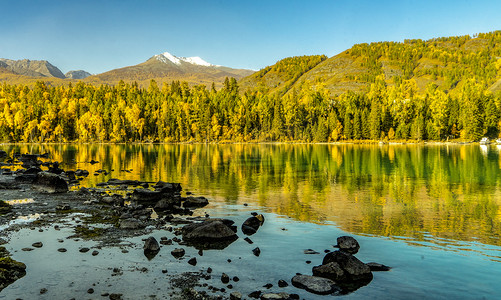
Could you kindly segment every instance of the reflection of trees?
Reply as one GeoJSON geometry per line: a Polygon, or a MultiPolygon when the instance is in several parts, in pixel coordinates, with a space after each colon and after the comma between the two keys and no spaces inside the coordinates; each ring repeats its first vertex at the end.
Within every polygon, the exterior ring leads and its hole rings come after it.
{"type": "Polygon", "coordinates": [[[109,178],[132,179],[154,182],[159,180],[183,183],[184,188],[229,204],[248,202],[263,206],[271,211],[301,220],[319,222],[326,220],[334,221],[343,229],[351,232],[391,236],[405,236],[420,239],[426,232],[441,237],[462,240],[471,240],[474,236],[484,243],[501,244],[500,233],[501,225],[500,154],[491,147],[486,155],[475,145],[424,146],[416,145],[356,145],[256,144],[206,145],[197,144],[159,145],[134,144],[130,145],[84,144],[58,145],[5,145],[1,147],[11,155],[15,152],[26,153],[51,153],[51,160],[67,163],[66,169],[87,169],[91,174],[82,184],[92,186],[109,178]],[[92,176],[97,169],[115,170],[108,175],[92,176]],[[95,165],[87,164],[91,160],[100,161],[95,165]]]}

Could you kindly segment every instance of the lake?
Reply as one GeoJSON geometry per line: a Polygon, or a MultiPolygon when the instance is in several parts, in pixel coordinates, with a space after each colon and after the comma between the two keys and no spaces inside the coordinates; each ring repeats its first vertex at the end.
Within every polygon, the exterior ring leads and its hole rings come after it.
{"type": "MultiPolygon", "coordinates": [[[[233,272],[242,272],[242,268],[252,268],[253,275],[241,287],[242,293],[255,290],[250,282],[255,281],[258,286],[281,279],[290,279],[297,272],[311,275],[311,267],[320,264],[323,254],[306,256],[302,251],[310,248],[322,253],[324,249],[331,249],[339,235],[355,236],[362,247],[356,256],[364,262],[375,261],[394,267],[390,272],[375,273],[373,282],[343,298],[498,298],[501,294],[497,288],[501,272],[501,146],[472,144],[425,145],[281,144],[230,144],[226,145],[178,144],[155,145],[143,144],[124,145],[94,144],[48,145],[6,145],[0,147],[9,153],[50,153],[50,160],[62,162],[65,170],[87,169],[91,175],[81,182],[81,186],[92,187],[111,178],[130,179],[152,182],[163,181],[181,183],[184,190],[210,199],[211,204],[202,210],[214,217],[223,217],[243,221],[254,210],[266,216],[264,227],[253,238],[263,253],[259,258],[232,264],[233,272]],[[93,175],[100,168],[110,173],[93,175]],[[88,164],[92,160],[100,162],[94,165],[88,164]]],[[[239,258],[250,246],[237,242],[221,252],[213,251],[203,256],[214,262],[218,256],[239,258]]],[[[299,293],[307,299],[325,298],[288,287],[284,291],[299,293]]],[[[0,293],[0,298],[23,285],[22,279],[0,293]]],[[[16,253],[13,257],[23,262],[23,253],[16,253]]],[[[11,247],[22,240],[21,235],[11,242],[11,247]]]]}

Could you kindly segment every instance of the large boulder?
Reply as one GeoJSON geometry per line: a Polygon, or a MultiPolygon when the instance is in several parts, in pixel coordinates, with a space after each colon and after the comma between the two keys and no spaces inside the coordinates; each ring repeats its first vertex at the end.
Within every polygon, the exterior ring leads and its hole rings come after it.
{"type": "Polygon", "coordinates": [[[196,223],[185,225],[182,230],[183,240],[199,249],[224,249],[239,237],[236,234],[236,226],[233,226],[234,222],[232,220],[222,219],[208,219],[201,223],[196,223]]]}
{"type": "Polygon", "coordinates": [[[320,277],[305,275],[295,275],[291,281],[293,286],[298,288],[307,290],[307,291],[315,294],[324,295],[332,294],[340,290],[338,286],[337,286],[335,282],[329,279],[320,277]]]}
{"type": "Polygon", "coordinates": [[[60,176],[52,173],[44,172],[39,172],[36,177],[33,183],[33,189],[43,192],[48,193],[63,193],[68,192],[68,185],[66,181],[60,176]]]}

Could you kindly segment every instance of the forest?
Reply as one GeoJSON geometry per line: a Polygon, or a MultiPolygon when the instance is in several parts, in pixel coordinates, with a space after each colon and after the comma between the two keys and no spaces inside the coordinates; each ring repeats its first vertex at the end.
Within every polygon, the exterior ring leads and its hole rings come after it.
{"type": "Polygon", "coordinates": [[[227,78],[220,89],[203,85],[190,86],[187,82],[174,81],[169,84],[157,84],[153,79],[147,87],[121,81],[116,85],[94,85],[82,82],[66,85],[52,86],[40,81],[33,85],[3,83],[0,87],[0,141],[9,142],[264,142],[272,141],[290,142],[333,142],[337,141],[448,140],[476,141],[485,136],[496,139],[501,134],[501,94],[489,88],[496,82],[501,64],[501,32],[474,36],[443,38],[426,41],[414,40],[401,43],[386,42],[356,45],[346,52],[362,62],[367,71],[349,79],[365,83],[368,89],[361,92],[347,91],[338,95],[331,95],[328,86],[322,84],[322,78],[299,85],[292,85],[300,76],[318,64],[328,62],[325,56],[306,56],[284,59],[273,68],[267,67],[253,76],[261,77],[272,69],[282,76],[282,81],[287,83],[286,89],[274,90],[260,87],[241,91],[235,78],[227,78]],[[391,78],[384,73],[384,61],[392,61],[401,72],[391,78]],[[417,81],[422,77],[431,78],[424,88],[418,87],[417,81]],[[419,67],[423,60],[435,62],[428,68],[419,67]]]}

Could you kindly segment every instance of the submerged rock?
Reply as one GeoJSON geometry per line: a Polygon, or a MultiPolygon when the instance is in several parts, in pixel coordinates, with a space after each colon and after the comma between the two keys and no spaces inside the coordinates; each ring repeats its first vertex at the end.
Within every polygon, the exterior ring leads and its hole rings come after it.
{"type": "Polygon", "coordinates": [[[335,282],[329,279],[320,277],[305,275],[295,275],[291,281],[293,286],[298,288],[307,290],[307,291],[315,294],[324,295],[328,295],[340,290],[338,286],[336,286],[335,282]]]}
{"type": "Polygon", "coordinates": [[[371,271],[387,271],[391,270],[391,267],[378,263],[374,262],[370,262],[365,265],[368,265],[371,271]]]}
{"type": "Polygon", "coordinates": [[[68,192],[68,185],[66,181],[58,175],[52,173],[44,172],[39,172],[36,177],[33,183],[33,189],[43,192],[48,193],[63,193],[68,192]]]}

